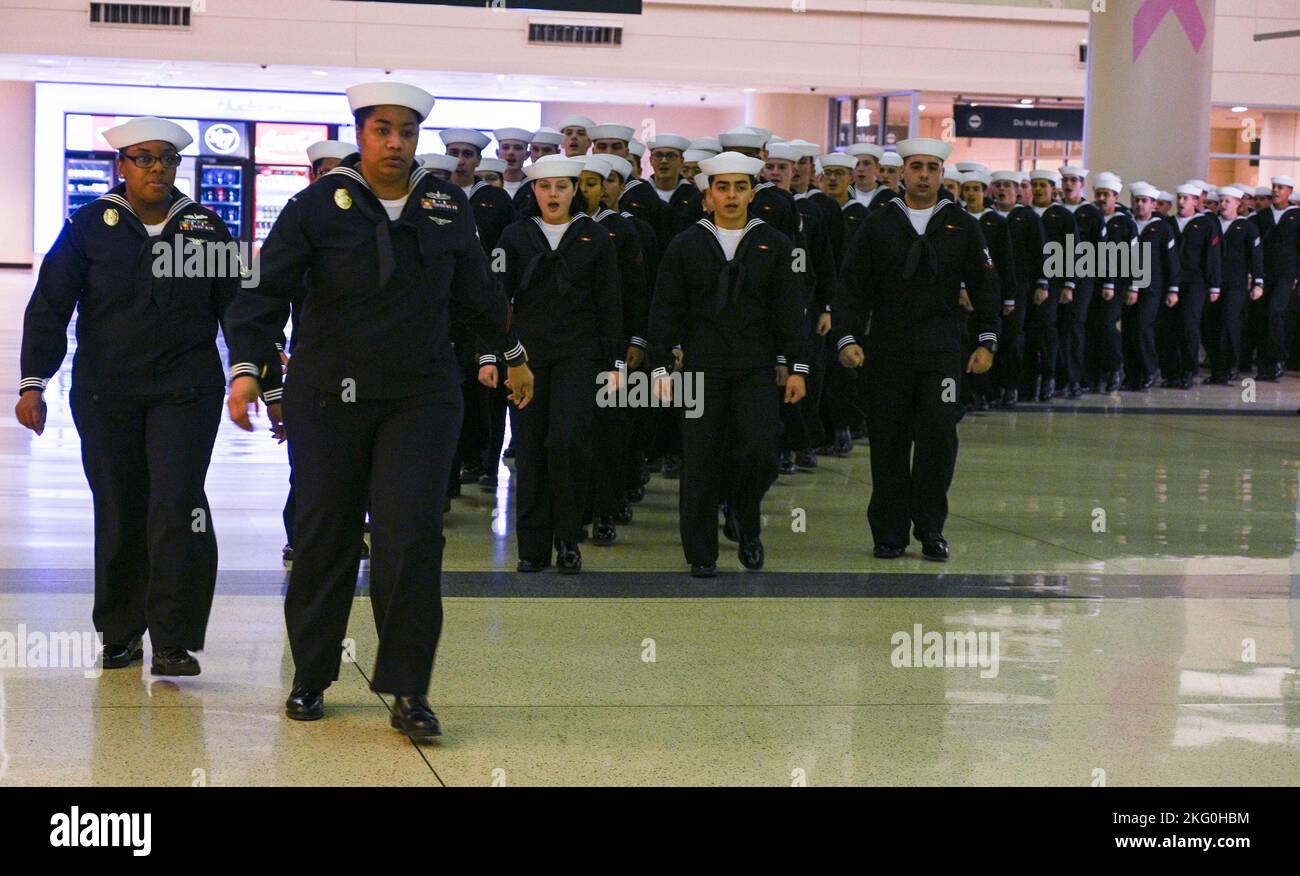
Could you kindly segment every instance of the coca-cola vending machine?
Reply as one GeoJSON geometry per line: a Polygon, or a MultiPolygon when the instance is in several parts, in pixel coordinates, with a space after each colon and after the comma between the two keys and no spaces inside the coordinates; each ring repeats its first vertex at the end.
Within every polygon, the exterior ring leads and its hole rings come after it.
{"type": "Polygon", "coordinates": [[[288,200],[307,186],[309,167],[306,148],[319,140],[329,139],[329,126],[324,124],[272,123],[258,122],[255,127],[255,165],[253,239],[255,249],[259,249],[288,200]]]}

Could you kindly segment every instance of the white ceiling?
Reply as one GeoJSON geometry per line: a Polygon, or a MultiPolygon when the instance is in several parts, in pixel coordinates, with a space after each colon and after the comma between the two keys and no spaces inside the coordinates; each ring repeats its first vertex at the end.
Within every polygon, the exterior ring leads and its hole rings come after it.
{"type": "MultiPolygon", "coordinates": [[[[0,54],[0,80],[39,81],[341,93],[351,84],[385,77],[381,69],[312,67],[224,63],[9,54],[0,54]]],[[[729,86],[716,87],[670,82],[558,78],[554,77],[394,69],[391,76],[419,85],[439,97],[481,98],[594,103],[685,105],[708,107],[741,107],[745,102],[744,90],[729,86]]]]}

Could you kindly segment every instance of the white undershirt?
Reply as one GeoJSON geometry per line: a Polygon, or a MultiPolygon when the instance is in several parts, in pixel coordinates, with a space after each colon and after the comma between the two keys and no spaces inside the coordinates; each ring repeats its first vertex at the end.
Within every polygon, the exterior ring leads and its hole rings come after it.
{"type": "Polygon", "coordinates": [[[918,234],[923,235],[937,204],[929,208],[918,210],[907,207],[907,213],[912,225],[918,234]]]}
{"type": "Polygon", "coordinates": [[[155,237],[160,235],[163,228],[166,224],[165,219],[164,221],[156,224],[145,224],[144,227],[150,237],[155,237]]]}
{"type": "Polygon", "coordinates": [[[562,238],[572,223],[572,219],[562,224],[555,225],[542,221],[538,223],[547,239],[552,251],[557,250],[562,238]]]}
{"type": "Polygon", "coordinates": [[[409,198],[409,193],[397,199],[379,199],[389,216],[391,221],[396,221],[400,216],[409,198]]]}
{"type": "Polygon", "coordinates": [[[725,254],[727,261],[733,260],[739,244],[745,232],[745,228],[737,229],[731,229],[717,228],[719,242],[725,254]]]}
{"type": "Polygon", "coordinates": [[[1273,217],[1275,225],[1280,221],[1282,217],[1289,209],[1293,209],[1293,207],[1289,206],[1280,210],[1275,207],[1270,207],[1273,217]]]}
{"type": "Polygon", "coordinates": [[[517,192],[527,181],[526,177],[525,179],[513,182],[508,180],[503,180],[503,187],[508,194],[513,198],[517,192]]]}
{"type": "Polygon", "coordinates": [[[1032,208],[1041,218],[1050,207],[1040,207],[1036,205],[1033,205],[1032,208]]]}
{"type": "Polygon", "coordinates": [[[1180,216],[1175,218],[1180,232],[1184,231],[1188,223],[1197,216],[1184,217],[1180,216]]]}
{"type": "Polygon", "coordinates": [[[875,194],[879,191],[879,187],[874,188],[869,191],[864,192],[854,186],[854,198],[865,206],[869,206],[875,194]]]}
{"type": "Polygon", "coordinates": [[[660,188],[656,185],[652,185],[652,188],[659,197],[664,203],[669,203],[677,187],[676,186],[672,189],[665,190],[660,188]]]}
{"type": "Polygon", "coordinates": [[[1157,220],[1157,217],[1153,216],[1152,218],[1145,220],[1134,220],[1140,233],[1145,230],[1146,227],[1157,220]]]}
{"type": "Polygon", "coordinates": [[[1222,231],[1226,234],[1235,219],[1231,219],[1223,217],[1218,217],[1221,225],[1222,231]]]}

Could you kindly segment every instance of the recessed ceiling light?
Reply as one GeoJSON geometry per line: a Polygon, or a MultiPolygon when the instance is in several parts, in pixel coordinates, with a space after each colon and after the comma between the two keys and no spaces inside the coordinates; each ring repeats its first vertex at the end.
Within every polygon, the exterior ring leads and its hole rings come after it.
{"type": "Polygon", "coordinates": [[[1248,111],[1248,107],[1239,105],[1231,108],[1231,111],[1235,113],[1243,113],[1248,111]]]}
{"type": "Polygon", "coordinates": [[[575,86],[584,87],[588,85],[589,83],[585,81],[573,80],[572,79],[571,84],[575,86]]]}
{"type": "Polygon", "coordinates": [[[36,63],[41,66],[56,66],[57,62],[54,60],[48,59],[38,59],[36,63]]]}
{"type": "Polygon", "coordinates": [[[920,104],[917,108],[918,112],[922,112],[926,110],[927,106],[924,104],[920,104]]]}
{"type": "Polygon", "coordinates": [[[324,77],[329,75],[327,71],[319,70],[312,70],[310,74],[321,77],[324,77]]]}
{"type": "Polygon", "coordinates": [[[754,87],[747,87],[743,89],[743,92],[748,93],[753,93],[758,90],[754,87]]]}
{"type": "Polygon", "coordinates": [[[1029,105],[1033,103],[1035,99],[1029,98],[1023,98],[1019,101],[1021,105],[1029,105]]]}

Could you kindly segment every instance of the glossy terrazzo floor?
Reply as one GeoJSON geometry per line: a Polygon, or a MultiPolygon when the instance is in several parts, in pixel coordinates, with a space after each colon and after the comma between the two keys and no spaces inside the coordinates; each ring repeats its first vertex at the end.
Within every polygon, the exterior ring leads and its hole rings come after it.
{"type": "MultiPolygon", "coordinates": [[[[1296,552],[1300,520],[1300,377],[1277,384],[1105,396],[967,417],[947,534],[954,547],[950,564],[873,561],[864,518],[870,477],[866,445],[810,474],[782,477],[766,501],[768,571],[746,575],[728,552],[713,583],[687,578],[676,537],[676,483],[656,477],[613,548],[584,547],[583,575],[516,576],[508,472],[494,494],[469,485],[448,519],[446,624],[431,696],[447,735],[419,748],[387,728],[385,706],[365,682],[376,644],[362,575],[350,631],[357,657],[327,694],[328,719],[307,725],[287,721],[280,710],[292,674],[281,613],[285,454],[263,430],[251,436],[223,423],[208,480],[222,569],[200,678],[155,683],[139,666],[90,678],[80,669],[0,668],[0,784],[294,784],[393,785],[736,784],[740,785],[957,784],[1273,784],[1300,784],[1300,590],[1296,552]],[[920,631],[986,635],[993,661],[967,666],[900,667],[897,641],[920,631]]],[[[0,419],[0,634],[89,630],[91,541],[89,499],[67,406],[67,368],[49,388],[50,425],[39,439],[17,426],[7,408],[0,419]]],[[[0,270],[0,356],[15,387],[20,323],[32,275],[0,270]]]]}

